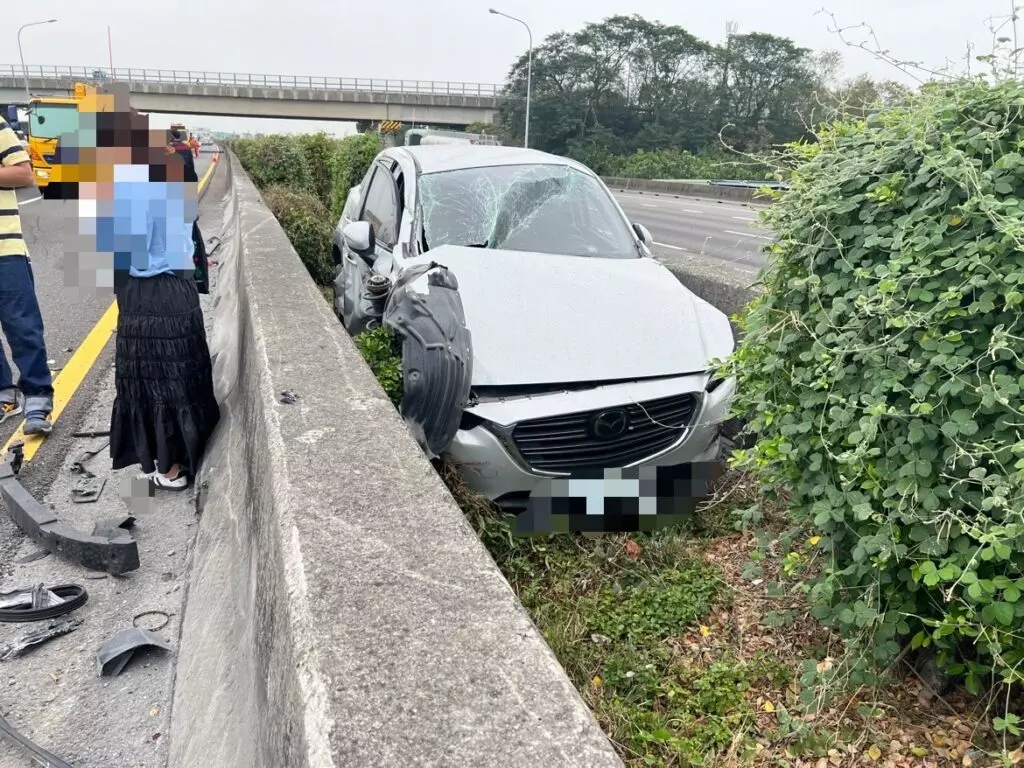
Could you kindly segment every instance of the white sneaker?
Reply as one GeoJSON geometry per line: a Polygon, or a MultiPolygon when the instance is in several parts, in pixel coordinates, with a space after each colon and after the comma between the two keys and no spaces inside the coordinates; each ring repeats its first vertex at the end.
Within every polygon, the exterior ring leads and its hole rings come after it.
{"type": "Polygon", "coordinates": [[[182,471],[177,477],[171,479],[160,473],[156,473],[150,477],[150,482],[154,488],[159,489],[175,491],[181,491],[188,488],[188,475],[182,471]]]}

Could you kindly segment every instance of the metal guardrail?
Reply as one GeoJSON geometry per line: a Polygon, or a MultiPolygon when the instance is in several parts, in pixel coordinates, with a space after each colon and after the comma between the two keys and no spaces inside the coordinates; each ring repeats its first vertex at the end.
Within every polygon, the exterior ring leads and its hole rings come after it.
{"type": "Polygon", "coordinates": [[[299,88],[317,90],[371,91],[377,92],[489,97],[503,96],[504,85],[460,82],[325,77],[212,72],[201,71],[122,68],[53,66],[34,65],[24,68],[13,65],[0,65],[0,77],[28,78],[44,78],[74,81],[118,81],[242,87],[299,88]]]}

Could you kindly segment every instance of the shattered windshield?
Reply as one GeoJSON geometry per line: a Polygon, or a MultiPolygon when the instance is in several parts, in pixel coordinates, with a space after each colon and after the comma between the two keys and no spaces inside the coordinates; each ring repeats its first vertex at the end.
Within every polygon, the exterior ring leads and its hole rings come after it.
{"type": "Polygon", "coordinates": [[[605,190],[592,176],[567,166],[557,165],[506,165],[426,174],[420,178],[420,195],[427,248],[453,245],[563,255],[611,258],[638,258],[639,254],[630,230],[605,190]]]}

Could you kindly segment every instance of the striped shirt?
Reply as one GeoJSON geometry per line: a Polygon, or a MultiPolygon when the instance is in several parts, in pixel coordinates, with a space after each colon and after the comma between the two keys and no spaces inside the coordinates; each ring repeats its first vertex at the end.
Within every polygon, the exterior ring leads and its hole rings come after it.
{"type": "MultiPolygon", "coordinates": [[[[27,249],[23,236],[16,190],[9,188],[0,188],[0,257],[16,255],[27,255],[27,249]]],[[[0,119],[0,165],[7,167],[31,161],[28,155],[13,129],[4,120],[0,119]]]]}

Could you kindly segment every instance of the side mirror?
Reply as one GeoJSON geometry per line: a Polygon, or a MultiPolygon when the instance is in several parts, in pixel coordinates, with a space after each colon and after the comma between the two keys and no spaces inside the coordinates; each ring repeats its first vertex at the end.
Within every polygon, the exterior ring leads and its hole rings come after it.
{"type": "Polygon", "coordinates": [[[368,263],[372,263],[375,246],[375,234],[372,226],[369,222],[361,221],[354,221],[345,226],[342,233],[346,246],[354,253],[368,263]]]}
{"type": "Polygon", "coordinates": [[[642,243],[647,247],[651,247],[654,244],[653,237],[647,228],[643,225],[639,223],[633,223],[632,227],[642,243]]]}

